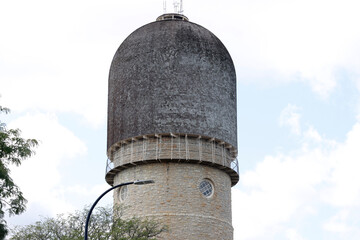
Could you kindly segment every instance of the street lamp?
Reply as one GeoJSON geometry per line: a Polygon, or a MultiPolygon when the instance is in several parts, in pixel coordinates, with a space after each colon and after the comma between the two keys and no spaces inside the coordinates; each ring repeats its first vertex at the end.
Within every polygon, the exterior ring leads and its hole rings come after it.
{"type": "Polygon", "coordinates": [[[135,180],[137,181],[123,183],[116,185],[107,190],[97,198],[97,199],[91,207],[87,216],[86,222],[85,225],[85,229],[84,240],[87,240],[88,238],[88,225],[90,218],[92,212],[96,205],[104,195],[116,188],[127,185],[132,185],[130,184],[138,185],[151,184],[155,182],[152,180],[135,180]]]}

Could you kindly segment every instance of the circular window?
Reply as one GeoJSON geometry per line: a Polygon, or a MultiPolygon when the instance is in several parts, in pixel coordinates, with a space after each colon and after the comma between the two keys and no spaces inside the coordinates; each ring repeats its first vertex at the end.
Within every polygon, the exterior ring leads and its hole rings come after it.
{"type": "Polygon", "coordinates": [[[205,197],[210,198],[213,194],[213,189],[214,189],[213,185],[209,180],[205,179],[203,180],[202,180],[199,186],[199,189],[200,191],[205,197]]]}
{"type": "Polygon", "coordinates": [[[121,201],[124,201],[126,198],[128,193],[128,189],[127,186],[123,186],[120,188],[119,197],[121,201]]]}

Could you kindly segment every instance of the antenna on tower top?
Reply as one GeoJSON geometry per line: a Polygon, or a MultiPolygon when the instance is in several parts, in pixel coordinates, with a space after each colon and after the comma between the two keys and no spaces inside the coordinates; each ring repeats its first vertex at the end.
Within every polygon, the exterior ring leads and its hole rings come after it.
{"type": "MultiPolygon", "coordinates": [[[[181,14],[183,14],[183,1],[181,0],[173,0],[173,8],[174,8],[172,13],[181,14]]],[[[165,14],[169,12],[167,11],[171,12],[172,11],[167,9],[167,4],[168,0],[163,0],[163,13],[165,14]]]]}
{"type": "Polygon", "coordinates": [[[166,4],[166,0],[163,0],[163,13],[165,14],[167,10],[166,4]]]}
{"type": "Polygon", "coordinates": [[[179,0],[173,0],[174,10],[175,13],[182,14],[183,12],[183,2],[182,0],[178,1],[179,0]]]}
{"type": "Polygon", "coordinates": [[[178,13],[183,14],[183,0],[180,0],[180,12],[178,13]]]}

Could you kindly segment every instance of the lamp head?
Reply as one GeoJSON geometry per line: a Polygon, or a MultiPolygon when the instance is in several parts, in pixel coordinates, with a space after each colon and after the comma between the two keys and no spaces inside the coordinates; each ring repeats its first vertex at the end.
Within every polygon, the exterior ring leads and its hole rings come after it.
{"type": "Polygon", "coordinates": [[[135,183],[133,184],[138,185],[151,184],[155,182],[152,180],[137,180],[133,182],[135,183]]]}

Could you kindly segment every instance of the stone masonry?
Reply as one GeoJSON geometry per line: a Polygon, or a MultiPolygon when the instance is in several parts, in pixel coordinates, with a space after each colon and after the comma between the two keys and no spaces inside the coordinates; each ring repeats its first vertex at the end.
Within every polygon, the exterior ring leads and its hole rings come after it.
{"type": "Polygon", "coordinates": [[[115,177],[114,184],[131,181],[135,179],[153,179],[155,184],[141,186],[127,185],[128,191],[127,195],[124,201],[120,200],[120,189],[114,192],[114,203],[121,203],[125,206],[124,217],[129,218],[133,216],[150,218],[161,222],[169,227],[169,232],[163,234],[160,239],[175,240],[231,240],[233,235],[233,229],[231,223],[231,181],[229,175],[218,169],[208,166],[197,164],[166,162],[159,162],[131,167],[123,171],[115,177]],[[214,189],[213,195],[209,198],[205,197],[199,190],[199,184],[204,179],[208,179],[213,183],[214,189]]]}

